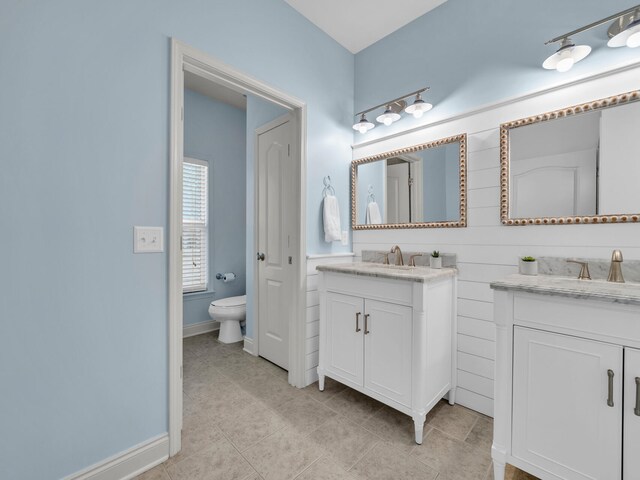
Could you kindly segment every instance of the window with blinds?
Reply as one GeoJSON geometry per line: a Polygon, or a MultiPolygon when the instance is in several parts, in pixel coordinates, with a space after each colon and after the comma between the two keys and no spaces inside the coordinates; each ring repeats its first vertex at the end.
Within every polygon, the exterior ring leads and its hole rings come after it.
{"type": "Polygon", "coordinates": [[[183,281],[183,292],[186,293],[203,291],[207,290],[208,282],[208,162],[190,158],[184,158],[183,167],[183,249],[182,253],[183,281]]]}

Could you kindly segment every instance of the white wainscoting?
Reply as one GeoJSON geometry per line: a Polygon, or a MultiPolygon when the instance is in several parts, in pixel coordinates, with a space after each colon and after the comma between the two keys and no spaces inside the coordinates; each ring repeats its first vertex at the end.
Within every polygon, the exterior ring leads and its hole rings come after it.
{"type": "Polygon", "coordinates": [[[640,68],[635,68],[532,96],[473,114],[402,135],[354,146],[354,159],[360,158],[461,133],[468,133],[468,227],[457,229],[429,229],[353,231],[353,247],[355,255],[360,256],[363,250],[387,250],[396,243],[405,251],[431,251],[435,249],[457,254],[459,272],[458,295],[458,384],[456,399],[458,403],[488,415],[493,416],[493,389],[495,346],[495,330],[493,322],[493,294],[489,286],[490,282],[517,272],[517,258],[523,255],[600,258],[609,259],[613,248],[621,248],[626,259],[640,259],[640,224],[502,226],[500,222],[499,199],[499,124],[505,122],[637,89],[640,68]]]}
{"type": "Polygon", "coordinates": [[[306,353],[305,366],[305,386],[312,384],[318,380],[317,372],[319,348],[319,296],[317,287],[318,283],[318,272],[315,267],[321,264],[340,263],[353,263],[354,253],[340,253],[342,254],[310,255],[307,256],[307,292],[306,296],[307,300],[306,317],[306,342],[305,349],[306,353]]]}

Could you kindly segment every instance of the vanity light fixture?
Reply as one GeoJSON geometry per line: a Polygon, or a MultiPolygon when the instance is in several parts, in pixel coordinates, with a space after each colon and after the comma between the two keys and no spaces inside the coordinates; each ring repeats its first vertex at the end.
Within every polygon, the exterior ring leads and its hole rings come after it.
{"type": "Polygon", "coordinates": [[[384,111],[376,117],[376,121],[388,126],[402,118],[401,112],[405,112],[412,115],[416,118],[421,118],[424,113],[432,109],[433,105],[424,101],[420,95],[429,89],[429,87],[425,87],[415,91],[411,92],[392,100],[357,113],[355,116],[360,118],[353,126],[353,129],[364,134],[376,126],[367,120],[365,114],[384,107],[384,111]],[[411,105],[407,105],[406,99],[415,96],[415,100],[411,105]]]}
{"type": "Polygon", "coordinates": [[[640,8],[636,8],[631,15],[624,15],[609,28],[609,34],[613,35],[608,42],[608,47],[619,47],[626,46],[632,48],[640,47],[640,8]]]}
{"type": "Polygon", "coordinates": [[[387,105],[383,114],[379,115],[376,119],[377,122],[382,123],[387,126],[388,126],[397,121],[401,118],[400,114],[392,110],[391,104],[387,105]]]}
{"type": "Polygon", "coordinates": [[[421,93],[417,93],[415,100],[413,104],[409,105],[405,108],[405,112],[414,116],[414,118],[421,118],[425,112],[427,112],[433,108],[433,105],[424,101],[421,97],[421,93]]]}
{"type": "Polygon", "coordinates": [[[353,125],[353,129],[363,134],[367,132],[375,127],[375,124],[372,123],[368,121],[364,113],[362,115],[361,113],[360,121],[353,125]]]}
{"type": "Polygon", "coordinates": [[[543,64],[543,68],[548,69],[555,69],[559,72],[565,72],[571,69],[573,65],[588,56],[591,51],[591,47],[586,45],[580,45],[576,46],[568,36],[562,40],[560,48],[553,54],[547,58],[543,64]]]}
{"type": "Polygon", "coordinates": [[[554,69],[560,72],[565,72],[571,69],[573,65],[588,56],[591,51],[591,47],[586,45],[576,45],[571,41],[570,37],[614,20],[613,24],[608,28],[608,35],[610,39],[607,44],[610,47],[619,47],[626,46],[632,48],[640,46],[640,4],[607,17],[547,41],[545,45],[561,42],[560,48],[543,62],[543,69],[554,69]]]}

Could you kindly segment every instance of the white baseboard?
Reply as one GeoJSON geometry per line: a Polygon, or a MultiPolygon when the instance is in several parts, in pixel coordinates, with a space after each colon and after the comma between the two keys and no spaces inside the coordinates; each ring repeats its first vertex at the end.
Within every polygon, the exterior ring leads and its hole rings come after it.
{"type": "Polygon", "coordinates": [[[184,326],[183,329],[183,338],[185,338],[206,333],[220,329],[219,328],[219,323],[213,320],[198,323],[184,326]]]}
{"type": "Polygon", "coordinates": [[[250,338],[245,336],[244,339],[244,345],[243,350],[248,353],[254,356],[257,356],[257,352],[254,352],[254,344],[253,339],[250,338]]]}
{"type": "Polygon", "coordinates": [[[69,476],[64,480],[128,480],[152,468],[168,459],[169,449],[169,442],[168,433],[142,443],[132,448],[69,476]]]}

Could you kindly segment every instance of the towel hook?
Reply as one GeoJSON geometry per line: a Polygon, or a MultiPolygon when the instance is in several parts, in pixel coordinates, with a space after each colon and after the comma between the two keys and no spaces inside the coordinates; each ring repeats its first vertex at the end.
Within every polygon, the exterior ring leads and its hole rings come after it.
{"type": "Polygon", "coordinates": [[[323,186],[324,184],[323,193],[323,197],[326,197],[327,193],[331,194],[331,195],[335,196],[335,190],[331,184],[331,179],[329,175],[323,178],[323,186]]]}

